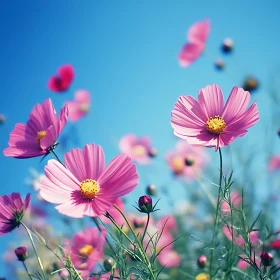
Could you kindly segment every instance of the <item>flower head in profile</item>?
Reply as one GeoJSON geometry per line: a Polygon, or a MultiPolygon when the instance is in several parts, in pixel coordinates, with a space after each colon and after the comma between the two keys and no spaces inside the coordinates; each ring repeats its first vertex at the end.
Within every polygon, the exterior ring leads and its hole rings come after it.
{"type": "Polygon", "coordinates": [[[105,243],[105,237],[106,233],[102,230],[100,234],[98,228],[89,228],[75,234],[70,246],[66,247],[65,250],[69,252],[70,258],[75,268],[80,272],[82,277],[86,277],[90,275],[91,271],[100,260],[102,260],[105,243]]]}
{"type": "Polygon", "coordinates": [[[248,128],[256,124],[259,119],[259,112],[256,103],[253,103],[248,110],[247,108],[250,101],[250,93],[240,88],[234,86],[225,105],[222,91],[218,85],[209,85],[199,91],[198,97],[198,101],[191,96],[180,96],[171,114],[172,117],[171,124],[174,130],[174,134],[182,139],[186,139],[189,144],[202,146],[219,148],[228,145],[238,137],[242,137],[248,132],[248,128]]]}
{"type": "Polygon", "coordinates": [[[47,99],[41,104],[37,104],[33,109],[30,114],[27,124],[20,123],[16,124],[14,130],[10,133],[9,147],[4,150],[4,156],[10,156],[16,158],[28,158],[35,157],[47,154],[56,142],[56,140],[66,124],[68,112],[67,105],[60,111],[60,115],[57,117],[53,104],[51,99],[47,99]]]}
{"type": "Polygon", "coordinates": [[[105,160],[103,151],[100,145],[90,144],[84,146],[84,150],[78,149],[73,149],[64,156],[65,166],[55,160],[49,160],[45,168],[45,176],[41,181],[40,194],[43,199],[52,203],[59,204],[56,208],[60,213],[73,217],[80,218],[84,216],[96,217],[106,213],[112,206],[116,202],[118,198],[127,194],[133,190],[138,185],[138,176],[135,165],[127,155],[121,154],[117,156],[105,167],[105,160]]]}
{"type": "Polygon", "coordinates": [[[22,200],[21,195],[18,193],[13,193],[8,195],[0,196],[0,235],[4,235],[10,232],[20,225],[20,223],[24,215],[25,210],[27,209],[30,203],[30,194],[27,194],[24,200],[22,200]]]}
{"type": "Polygon", "coordinates": [[[192,25],[188,32],[188,43],[185,44],[179,54],[179,62],[182,67],[187,67],[193,62],[203,53],[210,30],[210,22],[207,18],[206,20],[200,22],[196,22],[196,23],[192,25]]]}
{"type": "Polygon", "coordinates": [[[74,70],[72,66],[73,65],[68,64],[66,65],[60,66],[58,69],[58,74],[56,75],[51,76],[49,80],[48,81],[48,87],[51,91],[58,92],[62,92],[68,89],[70,86],[74,78],[74,70]]]}
{"type": "Polygon", "coordinates": [[[80,90],[75,93],[75,100],[73,101],[68,101],[66,104],[68,105],[69,113],[69,120],[73,122],[77,121],[82,118],[82,117],[88,113],[90,106],[90,95],[88,91],[84,90],[80,90]]]}
{"type": "Polygon", "coordinates": [[[203,147],[195,147],[190,145],[185,141],[181,140],[176,144],[176,149],[171,151],[167,153],[166,157],[168,165],[171,170],[176,176],[180,176],[187,180],[191,179],[195,179],[203,168],[207,165],[208,161],[208,155],[203,147]]]}
{"type": "Polygon", "coordinates": [[[129,134],[122,137],[119,145],[122,152],[127,154],[131,159],[140,164],[148,164],[153,156],[155,155],[154,150],[151,145],[151,141],[149,137],[139,137],[139,139],[136,135],[130,134],[129,134]]]}

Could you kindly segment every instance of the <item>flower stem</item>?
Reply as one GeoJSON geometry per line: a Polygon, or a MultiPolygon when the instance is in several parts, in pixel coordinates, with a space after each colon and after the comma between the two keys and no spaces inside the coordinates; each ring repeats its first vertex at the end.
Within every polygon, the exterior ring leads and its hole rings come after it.
{"type": "MultiPolygon", "coordinates": [[[[111,243],[108,239],[106,235],[105,238],[105,239],[114,255],[116,255],[116,253],[111,243]]],[[[99,229],[100,233],[102,233],[102,231],[98,221],[96,217],[93,217],[93,220],[98,229],[99,229]]]]}
{"type": "Polygon", "coordinates": [[[148,215],[146,224],[143,235],[141,239],[142,246],[143,244],[144,238],[146,233],[150,218],[150,213],[147,213],[147,217],[148,215]]]}
{"type": "Polygon", "coordinates": [[[63,165],[64,165],[61,160],[60,160],[58,156],[55,152],[54,149],[51,149],[51,151],[59,162],[63,165]]]}
{"type": "Polygon", "coordinates": [[[30,274],[24,261],[22,261],[24,267],[26,271],[26,272],[31,280],[32,280],[31,274],[30,274]]]}
{"type": "Polygon", "coordinates": [[[219,148],[220,167],[219,171],[220,171],[219,181],[218,200],[217,198],[216,211],[214,221],[214,230],[212,239],[211,244],[211,248],[210,259],[209,268],[210,280],[211,280],[212,276],[212,271],[213,267],[212,266],[213,262],[214,252],[216,240],[217,231],[219,216],[220,199],[222,191],[222,185],[223,169],[222,171],[223,164],[221,148],[219,148]]]}
{"type": "Polygon", "coordinates": [[[150,276],[153,278],[151,279],[156,279],[156,278],[152,269],[151,264],[146,254],[142,244],[138,238],[129,222],[124,214],[119,207],[115,204],[114,205],[114,206],[116,209],[122,216],[126,222],[136,241],[138,245],[140,254],[141,254],[147,266],[150,273],[150,276]]]}
{"type": "Polygon", "coordinates": [[[44,279],[47,280],[43,267],[41,260],[39,256],[36,248],[35,245],[32,235],[30,231],[27,226],[23,223],[21,221],[21,224],[25,229],[26,230],[31,242],[32,246],[37,258],[39,266],[42,272],[44,279]]]}

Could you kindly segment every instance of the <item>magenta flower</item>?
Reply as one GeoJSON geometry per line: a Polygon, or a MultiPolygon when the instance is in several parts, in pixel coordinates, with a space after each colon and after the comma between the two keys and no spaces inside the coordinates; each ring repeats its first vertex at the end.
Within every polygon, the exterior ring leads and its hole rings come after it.
{"type": "Polygon", "coordinates": [[[244,136],[247,132],[248,128],[256,124],[259,119],[259,111],[255,102],[248,110],[247,107],[250,101],[250,93],[241,88],[235,87],[233,88],[225,105],[222,91],[218,85],[209,85],[199,91],[197,102],[192,96],[180,96],[178,101],[176,102],[175,107],[171,114],[172,116],[171,124],[174,130],[174,134],[183,139],[186,139],[189,144],[194,145],[202,145],[202,146],[219,148],[228,145],[238,137],[244,136]]]}
{"type": "Polygon", "coordinates": [[[179,62],[182,67],[186,67],[188,66],[193,62],[203,53],[210,30],[210,24],[209,20],[205,20],[201,22],[198,22],[192,25],[188,32],[188,43],[185,44],[179,54],[179,62]]]}
{"type": "Polygon", "coordinates": [[[28,158],[35,157],[47,154],[56,142],[59,135],[63,129],[66,123],[67,119],[68,111],[66,105],[60,112],[59,118],[57,116],[51,99],[47,99],[41,104],[37,104],[32,110],[28,120],[27,124],[20,123],[16,124],[14,129],[10,135],[9,147],[4,150],[4,156],[10,156],[16,158],[28,158]]]}
{"type": "Polygon", "coordinates": [[[105,237],[106,233],[103,230],[100,235],[98,228],[88,228],[74,235],[73,241],[70,246],[65,248],[69,253],[72,262],[75,268],[80,272],[82,277],[88,277],[95,266],[103,257],[103,253],[105,244],[105,237]]]}
{"type": "Polygon", "coordinates": [[[73,217],[80,218],[86,215],[92,217],[99,216],[109,210],[119,197],[125,195],[133,190],[138,185],[138,175],[136,171],[136,167],[127,155],[121,154],[116,157],[104,168],[104,154],[101,146],[93,144],[89,144],[84,147],[84,150],[78,149],[73,149],[69,152],[65,154],[65,166],[55,160],[49,160],[45,170],[45,176],[41,181],[40,194],[45,200],[59,205],[55,208],[61,213],[73,217]]]}
{"type": "Polygon", "coordinates": [[[25,210],[27,209],[30,203],[30,194],[27,194],[23,202],[20,194],[18,193],[13,193],[8,195],[0,196],[0,235],[4,235],[10,232],[20,225],[20,223],[24,215],[25,210]]]}
{"type": "Polygon", "coordinates": [[[153,150],[149,137],[141,137],[137,138],[136,136],[132,134],[128,134],[128,135],[123,136],[121,140],[119,145],[122,152],[125,153],[135,161],[138,163],[143,164],[148,164],[153,154],[150,153],[154,151],[153,150]]]}
{"type": "Polygon", "coordinates": [[[52,75],[48,81],[48,87],[51,91],[58,92],[62,92],[68,89],[70,86],[74,78],[74,68],[69,64],[65,64],[67,65],[60,66],[58,70],[58,75],[52,75]]]}
{"type": "Polygon", "coordinates": [[[66,104],[68,105],[69,113],[69,120],[73,122],[77,121],[82,118],[82,117],[88,113],[90,105],[90,95],[88,91],[84,90],[80,90],[75,93],[75,100],[73,101],[68,101],[66,104]]]}
{"type": "Polygon", "coordinates": [[[202,169],[206,166],[209,160],[208,154],[206,153],[205,148],[201,147],[195,147],[190,145],[185,141],[181,140],[176,144],[176,149],[171,151],[167,153],[166,157],[168,165],[171,170],[176,176],[180,176],[187,180],[197,178],[202,169]]]}

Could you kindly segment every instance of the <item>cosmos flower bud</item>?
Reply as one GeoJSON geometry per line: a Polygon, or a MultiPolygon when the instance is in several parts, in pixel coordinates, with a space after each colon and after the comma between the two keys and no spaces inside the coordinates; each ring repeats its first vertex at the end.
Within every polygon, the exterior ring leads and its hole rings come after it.
{"type": "Polygon", "coordinates": [[[27,249],[25,246],[22,246],[18,247],[16,250],[15,248],[15,253],[18,259],[18,260],[23,262],[28,258],[28,254],[27,249]]]}
{"type": "Polygon", "coordinates": [[[217,59],[215,62],[215,68],[218,70],[223,70],[225,68],[225,64],[223,60],[221,59],[217,59]]]}
{"type": "Polygon", "coordinates": [[[153,157],[157,156],[157,152],[156,148],[151,148],[148,152],[149,157],[153,158],[153,157]]]}
{"type": "Polygon", "coordinates": [[[243,85],[244,86],[242,86],[245,91],[247,91],[251,92],[257,90],[259,86],[259,83],[257,79],[252,76],[248,77],[244,80],[243,85]]]}
{"type": "Polygon", "coordinates": [[[273,260],[273,256],[269,253],[267,252],[263,252],[260,257],[261,259],[261,263],[262,261],[263,266],[270,266],[273,260]]]}
{"type": "Polygon", "coordinates": [[[204,255],[200,256],[197,260],[197,264],[200,268],[204,268],[206,266],[207,262],[207,257],[204,255]]]}
{"type": "Polygon", "coordinates": [[[223,42],[221,48],[222,52],[225,53],[231,53],[233,49],[233,40],[229,38],[226,38],[223,42]]]}
{"type": "Polygon", "coordinates": [[[150,185],[148,185],[146,191],[148,195],[156,195],[157,191],[156,186],[152,184],[150,185]]]}
{"type": "Polygon", "coordinates": [[[141,196],[138,201],[138,205],[140,210],[142,211],[140,212],[147,213],[151,213],[153,211],[153,207],[152,198],[149,196],[141,196]]]}
{"type": "Polygon", "coordinates": [[[194,162],[194,160],[186,158],[185,161],[185,165],[188,166],[193,166],[194,162]]]}
{"type": "Polygon", "coordinates": [[[108,258],[104,260],[103,265],[106,271],[111,271],[115,265],[115,261],[111,258],[108,258]]]}
{"type": "Polygon", "coordinates": [[[6,121],[6,117],[2,114],[0,114],[0,124],[2,124],[6,121]]]}

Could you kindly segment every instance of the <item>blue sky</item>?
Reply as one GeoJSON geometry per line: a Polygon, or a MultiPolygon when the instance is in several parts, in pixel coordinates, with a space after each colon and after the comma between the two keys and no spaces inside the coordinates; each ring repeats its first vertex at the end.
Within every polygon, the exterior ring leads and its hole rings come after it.
{"type": "MultiPolygon", "coordinates": [[[[157,184],[163,184],[169,177],[163,160],[165,152],[174,146],[176,141],[170,126],[170,112],[180,94],[190,94],[196,97],[199,89],[209,84],[218,83],[227,97],[233,85],[241,85],[245,75],[253,74],[260,80],[261,86],[258,92],[253,94],[253,99],[257,99],[262,120],[244,138],[237,141],[236,147],[247,145],[260,149],[264,147],[265,128],[270,126],[269,79],[271,72],[280,64],[279,51],[279,32],[280,26],[279,11],[280,5],[278,1],[227,1],[59,1],[2,1],[0,5],[0,28],[1,92],[0,113],[7,115],[7,122],[0,127],[0,149],[7,147],[10,132],[17,122],[26,122],[33,106],[47,98],[52,98],[58,112],[66,100],[71,99],[76,89],[88,89],[92,95],[91,113],[74,126],[80,138],[78,143],[70,143],[70,147],[83,146],[90,142],[101,144],[105,151],[107,162],[119,153],[118,142],[121,136],[130,132],[140,135],[150,135],[159,152],[159,162],[154,164],[155,176],[151,179],[151,172],[142,177],[140,186],[131,200],[132,205],[139,194],[143,194],[145,184],[151,181],[157,184]],[[194,22],[209,18],[211,22],[211,30],[205,54],[187,69],[180,68],[177,59],[178,53],[186,40],[187,30],[194,22]],[[58,67],[69,62],[74,66],[76,74],[75,79],[69,91],[60,95],[50,92],[46,85],[48,78],[55,73],[58,67]],[[235,45],[234,55],[222,56],[219,49],[221,41],[227,37],[233,38],[235,45]],[[228,65],[224,73],[216,72],[213,66],[213,60],[221,56],[228,65]]],[[[31,189],[23,182],[28,175],[30,166],[42,171],[45,161],[40,164],[40,158],[21,160],[5,157],[0,152],[1,195],[15,191],[25,194],[31,189]]],[[[13,236],[9,235],[0,239],[0,249],[4,251],[4,243],[13,236]]],[[[181,195],[174,190],[174,199],[181,195]]],[[[264,168],[266,164],[258,163],[258,167],[264,168]]],[[[217,160],[217,155],[212,152],[212,157],[217,160]]]]}

